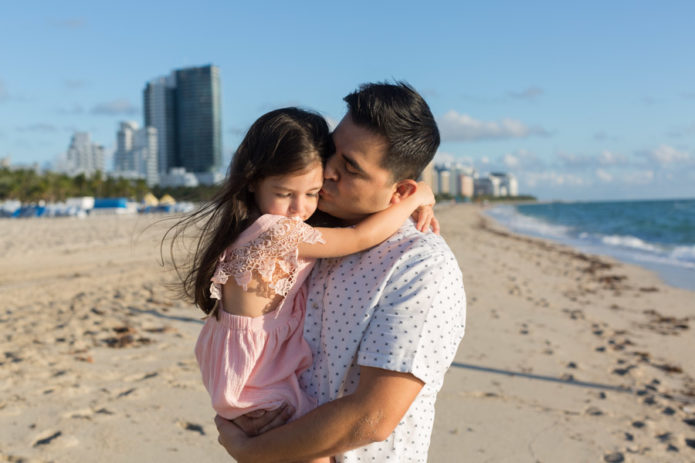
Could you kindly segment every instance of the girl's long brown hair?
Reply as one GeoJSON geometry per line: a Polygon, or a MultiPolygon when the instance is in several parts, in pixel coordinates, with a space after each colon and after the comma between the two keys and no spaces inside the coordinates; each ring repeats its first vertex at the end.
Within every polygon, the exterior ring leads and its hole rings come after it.
{"type": "Polygon", "coordinates": [[[267,177],[301,172],[328,157],[334,151],[328,127],[323,117],[316,113],[292,107],[272,111],[260,117],[250,128],[234,155],[225,181],[220,190],[211,201],[179,221],[166,232],[162,242],[170,238],[169,252],[176,272],[181,282],[181,293],[208,315],[215,309],[215,300],[210,298],[209,288],[219,257],[254,220],[260,215],[249,187],[267,177]],[[176,245],[185,238],[186,231],[193,227],[198,238],[195,247],[184,265],[177,265],[175,253],[176,245]]]}

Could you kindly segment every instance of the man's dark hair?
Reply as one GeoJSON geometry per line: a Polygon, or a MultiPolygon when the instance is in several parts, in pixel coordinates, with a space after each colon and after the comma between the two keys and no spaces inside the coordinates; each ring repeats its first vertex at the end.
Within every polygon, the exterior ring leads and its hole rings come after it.
{"type": "Polygon", "coordinates": [[[391,172],[395,181],[411,178],[416,179],[434,156],[440,142],[439,132],[434,118],[425,100],[409,84],[402,82],[393,83],[373,83],[361,85],[358,90],[346,96],[344,100],[348,105],[349,113],[354,123],[386,138],[388,143],[388,150],[382,161],[382,166],[391,172]]]}

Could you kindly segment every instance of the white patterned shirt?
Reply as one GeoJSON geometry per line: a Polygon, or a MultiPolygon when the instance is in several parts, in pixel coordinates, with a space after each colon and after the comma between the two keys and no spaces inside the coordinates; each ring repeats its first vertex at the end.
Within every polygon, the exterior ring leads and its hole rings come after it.
{"type": "Polygon", "coordinates": [[[461,273],[453,253],[441,237],[432,233],[424,234],[417,231],[409,219],[392,238],[369,250],[342,258],[320,259],[310,276],[304,335],[312,350],[313,365],[300,376],[300,385],[308,394],[318,399],[319,405],[353,393],[358,385],[360,365],[413,374],[425,384],[406,414],[388,439],[336,456],[336,462],[425,462],[432,430],[435,398],[442,385],[444,376],[453,359],[464,333],[466,305],[461,273]]]}

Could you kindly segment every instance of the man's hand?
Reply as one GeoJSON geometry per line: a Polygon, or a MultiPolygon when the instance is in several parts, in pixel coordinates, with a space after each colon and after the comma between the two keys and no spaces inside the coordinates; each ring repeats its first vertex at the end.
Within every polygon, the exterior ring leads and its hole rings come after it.
{"type": "Polygon", "coordinates": [[[245,414],[231,421],[248,436],[256,436],[276,427],[283,425],[294,415],[295,409],[290,405],[284,404],[276,409],[270,410],[258,410],[245,414]]]}
{"type": "Polygon", "coordinates": [[[238,460],[239,456],[239,452],[243,449],[243,444],[248,438],[243,431],[232,422],[217,415],[214,420],[219,433],[218,442],[225,448],[229,455],[238,460]]]}

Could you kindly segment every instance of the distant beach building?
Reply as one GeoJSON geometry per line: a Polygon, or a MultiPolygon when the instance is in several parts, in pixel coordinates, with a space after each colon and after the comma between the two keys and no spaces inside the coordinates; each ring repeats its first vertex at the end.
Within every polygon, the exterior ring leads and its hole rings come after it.
{"type": "Polygon", "coordinates": [[[507,173],[494,172],[474,180],[474,190],[475,196],[508,197],[514,197],[518,196],[518,183],[514,175],[507,173]]]}
{"type": "Polygon", "coordinates": [[[474,176],[461,173],[458,176],[458,182],[460,186],[460,190],[458,194],[462,197],[470,199],[474,196],[474,176]]]}
{"type": "Polygon", "coordinates": [[[423,170],[418,180],[422,181],[428,185],[432,190],[435,194],[438,190],[437,174],[435,170],[435,165],[433,160],[423,170]]]}
{"type": "Polygon", "coordinates": [[[481,196],[490,196],[492,197],[499,196],[499,179],[495,177],[486,176],[484,177],[480,177],[474,180],[474,192],[476,197],[481,196]]]}
{"type": "Polygon", "coordinates": [[[499,196],[508,197],[514,197],[518,196],[518,183],[514,175],[507,173],[494,172],[490,173],[490,177],[493,177],[499,179],[499,196]]]}
{"type": "Polygon", "coordinates": [[[512,173],[496,172],[481,176],[472,165],[451,162],[439,164],[430,163],[420,176],[419,180],[428,182],[435,194],[449,195],[455,198],[469,199],[482,196],[497,197],[518,197],[518,183],[516,178],[512,173]]]}
{"type": "Polygon", "coordinates": [[[105,172],[104,147],[98,144],[92,143],[90,134],[86,132],[76,132],[72,137],[71,142],[65,157],[60,160],[56,166],[58,171],[73,176],[83,173],[89,177],[98,171],[105,172]]]}
{"type": "Polygon", "coordinates": [[[472,197],[473,193],[473,179],[476,175],[475,169],[470,166],[458,163],[450,165],[451,177],[450,179],[452,195],[455,197],[472,197]]]}
{"type": "Polygon", "coordinates": [[[179,162],[176,153],[176,142],[175,93],[176,83],[175,74],[173,73],[169,76],[157,78],[147,83],[143,93],[144,121],[145,127],[153,127],[157,129],[158,162],[158,170],[160,174],[166,174],[170,167],[177,166],[179,162]]]}
{"type": "Polygon", "coordinates": [[[218,172],[222,162],[221,107],[221,92],[219,68],[213,65],[187,68],[173,71],[170,76],[157,78],[147,83],[143,93],[145,113],[145,126],[157,128],[160,145],[158,155],[160,176],[174,168],[182,168],[196,175],[200,183],[209,184],[219,181],[223,176],[218,172]]]}
{"type": "Polygon", "coordinates": [[[147,127],[139,129],[136,122],[121,122],[120,129],[117,134],[117,147],[114,156],[114,176],[135,179],[144,178],[149,187],[159,183],[158,160],[158,142],[157,129],[153,127],[147,127]]]}
{"type": "Polygon", "coordinates": [[[198,177],[192,173],[187,171],[183,168],[177,168],[175,167],[170,169],[168,173],[164,174],[160,174],[159,185],[163,187],[194,187],[199,185],[198,177]]]}
{"type": "Polygon", "coordinates": [[[453,195],[454,193],[451,187],[451,171],[446,167],[441,166],[437,173],[438,175],[438,194],[446,194],[453,195]]]}

